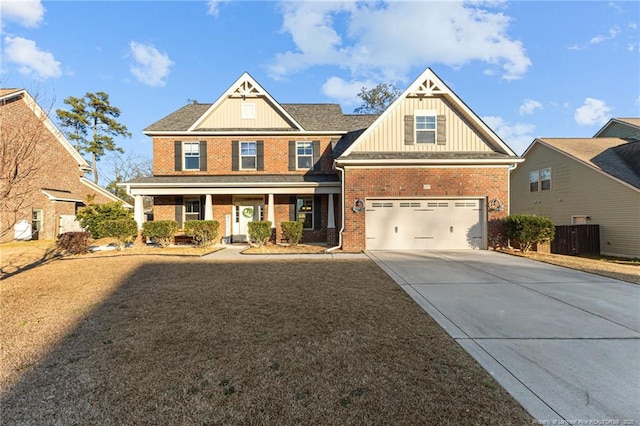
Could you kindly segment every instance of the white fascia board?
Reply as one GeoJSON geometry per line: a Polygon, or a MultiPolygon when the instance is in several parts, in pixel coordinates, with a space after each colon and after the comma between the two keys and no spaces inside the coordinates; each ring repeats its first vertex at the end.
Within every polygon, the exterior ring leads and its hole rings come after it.
{"type": "Polygon", "coordinates": [[[190,131],[145,131],[144,134],[151,137],[158,136],[192,137],[211,136],[236,136],[241,137],[245,135],[257,136],[261,135],[278,136],[296,136],[301,135],[305,136],[314,135],[341,136],[349,132],[347,131],[304,131],[304,130],[288,132],[278,131],[262,131],[258,130],[250,131],[240,131],[236,130],[232,131],[190,131]]]}
{"type": "Polygon", "coordinates": [[[44,195],[48,197],[49,201],[55,201],[76,202],[83,202],[83,200],[81,199],[74,198],[58,197],[52,194],[51,194],[45,190],[41,190],[41,191],[44,195]]]}
{"type": "Polygon", "coordinates": [[[188,130],[191,131],[195,130],[221,103],[231,96],[240,83],[247,81],[257,88],[260,95],[262,95],[273,105],[292,123],[299,129],[303,130],[302,126],[285,110],[280,105],[248,72],[244,72],[207,110],[199,119],[194,122],[188,130]]]}
{"type": "Polygon", "coordinates": [[[499,136],[481,120],[479,116],[466,105],[430,68],[427,68],[419,77],[415,79],[399,97],[369,126],[346,150],[343,155],[348,156],[379,124],[383,122],[386,118],[408,96],[419,91],[418,88],[425,80],[429,79],[435,81],[441,90],[436,93],[447,97],[462,110],[471,117],[475,124],[483,130],[497,145],[501,147],[510,155],[516,156],[515,152],[511,150],[499,136]]]}
{"type": "Polygon", "coordinates": [[[461,165],[472,166],[476,165],[480,166],[503,165],[510,165],[523,162],[524,158],[509,158],[507,159],[426,159],[390,159],[386,160],[376,159],[352,159],[336,160],[336,164],[340,166],[379,166],[384,167],[392,165],[415,165],[419,166],[426,165],[461,165]]]}
{"type": "Polygon", "coordinates": [[[101,194],[106,197],[111,199],[114,201],[118,201],[122,203],[125,208],[129,209],[133,209],[134,206],[117,197],[105,189],[101,187],[93,182],[81,176],[80,180],[83,184],[101,194]]]}
{"type": "Polygon", "coordinates": [[[227,187],[181,187],[177,186],[171,187],[167,186],[163,187],[130,187],[128,193],[133,196],[138,195],[154,196],[167,195],[204,195],[208,194],[215,195],[242,195],[293,194],[340,194],[341,190],[340,183],[338,186],[324,187],[237,187],[233,188],[227,187]]]}
{"type": "Polygon", "coordinates": [[[18,92],[13,92],[7,97],[12,97],[23,94],[25,102],[27,105],[33,112],[37,119],[41,120],[47,129],[65,149],[76,161],[81,171],[90,171],[91,168],[84,158],[79,153],[56,126],[50,118],[27,91],[23,89],[18,92]]]}
{"type": "Polygon", "coordinates": [[[536,142],[554,151],[563,155],[568,158],[593,170],[623,185],[635,191],[640,193],[640,189],[610,174],[605,172],[599,168],[567,153],[536,138],[536,142]]]}

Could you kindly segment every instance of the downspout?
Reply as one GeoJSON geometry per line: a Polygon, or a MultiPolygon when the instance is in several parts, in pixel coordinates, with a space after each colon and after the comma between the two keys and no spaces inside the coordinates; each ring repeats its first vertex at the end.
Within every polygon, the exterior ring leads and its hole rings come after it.
{"type": "Polygon", "coordinates": [[[345,226],[345,180],[344,182],[345,173],[344,169],[334,164],[334,167],[341,172],[341,227],[339,231],[338,239],[338,245],[326,249],[326,253],[329,253],[337,249],[341,248],[342,244],[342,239],[345,226]]]}
{"type": "Polygon", "coordinates": [[[508,169],[508,183],[507,187],[508,193],[508,199],[507,203],[509,208],[506,212],[508,216],[510,214],[511,206],[511,186],[510,182],[511,178],[511,172],[517,168],[518,164],[519,163],[515,163],[511,165],[510,165],[508,169]]]}

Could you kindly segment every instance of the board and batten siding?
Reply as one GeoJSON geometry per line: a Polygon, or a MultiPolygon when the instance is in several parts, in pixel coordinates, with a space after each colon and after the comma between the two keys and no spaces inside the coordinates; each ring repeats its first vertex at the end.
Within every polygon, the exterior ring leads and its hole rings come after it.
{"type": "Polygon", "coordinates": [[[548,217],[557,225],[571,225],[573,216],[585,215],[591,218],[588,223],[600,225],[601,253],[615,256],[640,257],[640,192],[552,149],[538,144],[529,151],[525,162],[521,164],[511,174],[511,214],[531,214],[548,217]],[[529,172],[551,167],[551,189],[545,191],[529,192],[529,172]]]}
{"type": "Polygon", "coordinates": [[[226,98],[199,126],[199,128],[209,129],[213,128],[220,129],[275,129],[292,128],[292,125],[270,104],[263,98],[248,98],[244,100],[240,98],[226,98]],[[255,103],[255,119],[243,119],[241,115],[242,103],[255,103]]]}
{"type": "Polygon", "coordinates": [[[380,124],[376,126],[370,134],[355,148],[354,152],[453,152],[493,152],[492,148],[459,113],[440,97],[425,97],[421,99],[414,97],[404,99],[380,124]],[[446,143],[442,145],[436,144],[422,144],[404,145],[404,115],[413,115],[415,110],[433,110],[446,117],[446,143]]]}

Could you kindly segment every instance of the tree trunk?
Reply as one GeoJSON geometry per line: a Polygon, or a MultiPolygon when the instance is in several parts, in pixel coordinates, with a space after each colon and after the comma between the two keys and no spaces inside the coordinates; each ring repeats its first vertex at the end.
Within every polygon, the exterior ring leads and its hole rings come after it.
{"type": "Polygon", "coordinates": [[[97,184],[99,179],[97,167],[96,154],[94,153],[92,153],[92,164],[94,180],[94,183],[97,184]]]}

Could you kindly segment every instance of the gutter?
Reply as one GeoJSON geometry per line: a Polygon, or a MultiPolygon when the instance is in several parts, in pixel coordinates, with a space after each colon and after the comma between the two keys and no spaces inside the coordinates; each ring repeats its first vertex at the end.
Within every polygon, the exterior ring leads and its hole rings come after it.
{"type": "Polygon", "coordinates": [[[339,231],[338,238],[338,245],[329,248],[324,252],[329,253],[337,249],[341,248],[342,244],[343,234],[345,227],[345,169],[334,164],[336,169],[341,172],[341,227],[339,231]]]}

